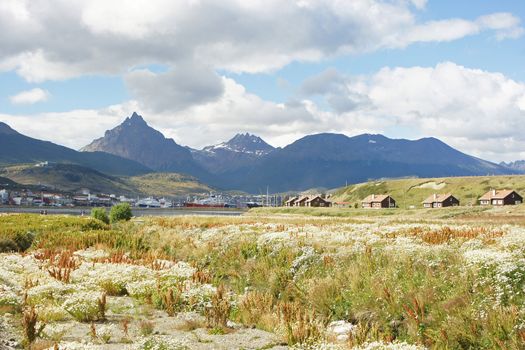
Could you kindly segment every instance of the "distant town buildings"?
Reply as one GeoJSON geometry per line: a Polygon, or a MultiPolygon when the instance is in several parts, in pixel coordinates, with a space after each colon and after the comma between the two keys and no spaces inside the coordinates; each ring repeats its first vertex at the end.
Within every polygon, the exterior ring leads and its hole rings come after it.
{"type": "MultiPolygon", "coordinates": [[[[152,208],[193,207],[213,207],[236,208],[247,208],[269,206],[281,206],[283,198],[279,195],[234,195],[226,193],[204,193],[192,195],[177,196],[168,198],[151,197],[141,198],[131,198],[124,195],[107,194],[95,193],[87,188],[83,188],[74,193],[67,193],[51,192],[47,190],[36,191],[27,189],[12,189],[0,187],[0,205],[4,205],[28,207],[42,207],[46,206],[53,207],[110,207],[118,203],[128,203],[133,207],[152,208]]],[[[322,205],[320,200],[315,200],[308,205],[322,205]]]]}
{"type": "Polygon", "coordinates": [[[37,163],[36,162],[35,167],[46,167],[50,165],[51,164],[47,161],[44,161],[42,162],[37,163]]]}

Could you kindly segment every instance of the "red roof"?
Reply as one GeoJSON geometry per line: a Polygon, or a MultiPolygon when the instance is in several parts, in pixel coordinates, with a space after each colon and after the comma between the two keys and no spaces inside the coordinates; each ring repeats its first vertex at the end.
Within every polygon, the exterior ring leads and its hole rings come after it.
{"type": "Polygon", "coordinates": [[[452,196],[453,195],[449,193],[447,194],[434,194],[430,196],[422,202],[423,204],[430,203],[441,203],[448,199],[448,198],[452,196]]]}
{"type": "Polygon", "coordinates": [[[366,198],[362,200],[363,203],[367,203],[382,202],[389,197],[391,196],[387,195],[377,195],[373,194],[366,197],[366,198]]]}
{"type": "Polygon", "coordinates": [[[489,200],[489,201],[493,199],[503,199],[507,197],[514,192],[516,191],[512,190],[490,190],[481,197],[480,196],[479,200],[489,200]]]}

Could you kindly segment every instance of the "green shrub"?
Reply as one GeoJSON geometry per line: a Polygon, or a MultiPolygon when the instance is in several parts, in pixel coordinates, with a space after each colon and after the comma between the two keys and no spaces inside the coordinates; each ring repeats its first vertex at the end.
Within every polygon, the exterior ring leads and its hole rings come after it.
{"type": "Polygon", "coordinates": [[[80,230],[84,232],[87,231],[106,230],[110,227],[106,224],[110,224],[109,223],[109,217],[108,220],[107,218],[108,222],[106,223],[103,222],[98,219],[91,219],[90,217],[90,219],[80,226],[80,230]]]}
{"type": "Polygon", "coordinates": [[[35,236],[35,234],[31,232],[27,232],[25,233],[18,233],[14,236],[13,240],[16,244],[18,248],[18,250],[23,252],[30,248],[34,240],[35,236]]]}
{"type": "Polygon", "coordinates": [[[112,207],[110,211],[110,215],[109,215],[111,223],[115,223],[121,221],[127,221],[131,219],[132,215],[131,206],[127,203],[122,203],[116,205],[112,207]]]}
{"type": "Polygon", "coordinates": [[[18,247],[16,243],[11,239],[0,239],[0,253],[13,252],[18,251],[18,247]]]}
{"type": "Polygon", "coordinates": [[[101,221],[106,224],[109,224],[109,218],[108,216],[105,208],[93,208],[91,211],[91,216],[96,219],[101,221]]]}

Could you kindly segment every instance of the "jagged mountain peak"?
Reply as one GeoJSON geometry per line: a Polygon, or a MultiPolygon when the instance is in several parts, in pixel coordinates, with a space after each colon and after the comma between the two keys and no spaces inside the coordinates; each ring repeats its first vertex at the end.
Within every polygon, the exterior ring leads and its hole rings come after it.
{"type": "Polygon", "coordinates": [[[107,137],[111,135],[136,130],[142,132],[147,129],[157,132],[147,124],[143,117],[135,112],[131,116],[126,118],[121,124],[114,128],[105,132],[105,136],[107,137]]]}
{"type": "Polygon", "coordinates": [[[131,125],[147,125],[147,124],[141,115],[140,115],[135,112],[133,112],[133,114],[125,120],[124,124],[131,125]]]}
{"type": "Polygon", "coordinates": [[[257,143],[261,142],[264,143],[264,141],[258,136],[248,133],[237,133],[233,138],[228,141],[228,143],[244,141],[245,143],[245,141],[257,143]]]}
{"type": "Polygon", "coordinates": [[[97,151],[113,154],[136,161],[154,170],[161,171],[173,171],[177,172],[190,173],[194,175],[203,173],[200,168],[194,161],[189,150],[179,145],[172,138],[167,138],[159,131],[149,126],[143,118],[138,113],[134,112],[131,116],[126,118],[121,124],[114,128],[105,132],[104,136],[94,141],[81,150],[90,152],[97,151]]]}
{"type": "Polygon", "coordinates": [[[499,165],[512,170],[517,171],[521,173],[525,173],[525,160],[515,160],[517,161],[513,161],[506,163],[507,162],[503,162],[499,163],[499,165]]]}

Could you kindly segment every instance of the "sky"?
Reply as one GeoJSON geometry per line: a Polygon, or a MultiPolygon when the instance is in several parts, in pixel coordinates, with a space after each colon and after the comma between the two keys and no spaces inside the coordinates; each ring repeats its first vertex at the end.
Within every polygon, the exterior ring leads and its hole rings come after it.
{"type": "Polygon", "coordinates": [[[380,133],[392,138],[436,137],[466,153],[496,162],[525,159],[525,0],[313,0],[138,0],[118,1],[96,0],[0,0],[0,120],[26,135],[79,149],[117,125],[136,110],[152,126],[180,144],[198,148],[228,140],[237,133],[248,132],[258,135],[274,146],[284,146],[305,135],[323,132],[342,133],[351,136],[366,133],[380,133]]]}

